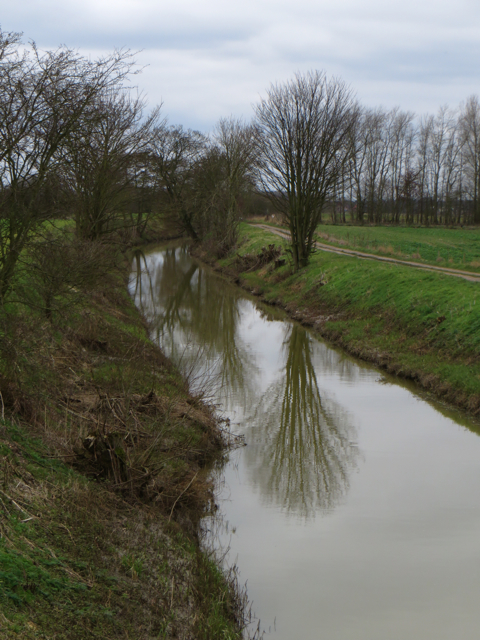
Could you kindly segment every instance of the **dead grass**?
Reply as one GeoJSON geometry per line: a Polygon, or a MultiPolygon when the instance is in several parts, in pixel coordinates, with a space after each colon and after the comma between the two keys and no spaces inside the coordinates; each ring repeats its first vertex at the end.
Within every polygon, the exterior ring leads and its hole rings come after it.
{"type": "Polygon", "coordinates": [[[393,247],[391,245],[385,246],[382,245],[378,247],[378,252],[382,254],[389,255],[395,255],[395,251],[393,247]]]}
{"type": "Polygon", "coordinates": [[[346,246],[350,243],[348,241],[342,238],[338,238],[334,236],[329,235],[328,233],[322,232],[318,232],[317,234],[318,238],[322,239],[328,242],[333,243],[336,245],[342,246],[346,246]]]}
{"type": "Polygon", "coordinates": [[[244,602],[230,587],[218,567],[204,559],[198,547],[197,522],[214,505],[207,467],[223,453],[225,441],[212,409],[190,395],[183,380],[163,354],[148,340],[145,326],[119,282],[119,288],[96,292],[83,307],[50,321],[17,308],[1,317],[3,340],[0,346],[0,413],[4,425],[0,433],[0,496],[1,526],[0,552],[12,566],[11,575],[0,572],[0,602],[5,619],[0,622],[0,637],[18,638],[53,637],[81,640],[86,637],[134,639],[239,637],[244,602]]]}
{"type": "Polygon", "coordinates": [[[236,253],[235,264],[240,271],[245,272],[253,271],[271,264],[272,262],[276,268],[285,265],[286,259],[281,257],[283,252],[282,247],[272,244],[262,247],[258,254],[249,254],[241,255],[236,253]]]}
{"type": "Polygon", "coordinates": [[[88,637],[149,640],[155,638],[208,638],[209,620],[213,607],[222,602],[223,630],[230,628],[239,610],[222,573],[203,556],[178,522],[170,521],[153,506],[128,503],[102,483],[93,483],[46,455],[41,446],[26,435],[21,424],[7,424],[3,424],[0,442],[3,462],[0,472],[0,508],[2,512],[0,551],[0,603],[4,617],[0,625],[0,637],[17,638],[35,638],[40,632],[46,636],[78,640],[88,637]]]}

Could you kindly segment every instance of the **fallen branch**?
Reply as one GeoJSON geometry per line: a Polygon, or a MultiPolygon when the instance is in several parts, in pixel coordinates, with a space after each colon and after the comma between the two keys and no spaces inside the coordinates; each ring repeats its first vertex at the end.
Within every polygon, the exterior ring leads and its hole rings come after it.
{"type": "Polygon", "coordinates": [[[186,487],[180,494],[175,501],[170,512],[168,522],[170,522],[172,515],[176,505],[180,499],[182,497],[192,484],[196,478],[198,474],[198,470],[192,479],[188,484],[186,487]]]}

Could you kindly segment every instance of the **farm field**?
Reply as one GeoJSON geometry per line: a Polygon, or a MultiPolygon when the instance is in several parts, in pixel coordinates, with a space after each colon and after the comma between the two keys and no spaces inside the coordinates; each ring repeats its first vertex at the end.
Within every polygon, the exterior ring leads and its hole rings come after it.
{"type": "Polygon", "coordinates": [[[317,226],[317,241],[336,246],[354,249],[378,255],[390,256],[398,259],[409,260],[450,267],[476,272],[480,272],[480,229],[459,229],[437,228],[346,226],[324,224],[317,226]]]}

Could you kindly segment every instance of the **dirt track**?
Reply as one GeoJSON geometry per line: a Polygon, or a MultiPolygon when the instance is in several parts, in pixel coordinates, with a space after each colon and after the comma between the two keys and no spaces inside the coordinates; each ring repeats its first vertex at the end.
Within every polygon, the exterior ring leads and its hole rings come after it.
{"type": "MultiPolygon", "coordinates": [[[[352,256],[364,259],[368,259],[409,266],[424,270],[433,271],[475,282],[480,282],[480,275],[466,271],[446,267],[442,267],[416,262],[403,260],[371,254],[350,249],[336,247],[315,241],[315,246],[320,250],[338,254],[352,256]]],[[[284,238],[289,239],[291,235],[286,231],[266,225],[258,224],[253,224],[250,226],[258,227],[284,238]]]]}

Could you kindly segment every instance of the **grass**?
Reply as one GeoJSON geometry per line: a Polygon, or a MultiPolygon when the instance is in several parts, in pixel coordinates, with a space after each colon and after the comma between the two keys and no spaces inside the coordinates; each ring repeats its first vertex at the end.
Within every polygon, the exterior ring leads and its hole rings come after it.
{"type": "MultiPolygon", "coordinates": [[[[480,272],[480,229],[476,228],[463,229],[459,228],[430,227],[368,226],[321,224],[317,227],[317,240],[325,244],[399,259],[476,272],[480,272]]],[[[276,224],[266,223],[262,220],[256,221],[271,226],[280,226],[276,224]]]]}
{"type": "MultiPolygon", "coordinates": [[[[239,273],[239,265],[245,263],[232,256],[221,264],[222,268],[240,280],[244,286],[260,295],[268,302],[282,306],[330,339],[357,356],[375,362],[389,371],[415,380],[437,395],[474,413],[480,411],[480,291],[477,284],[441,274],[318,251],[314,254],[308,267],[294,274],[289,264],[276,269],[272,263],[250,272],[239,273]]],[[[258,254],[263,246],[280,240],[264,230],[243,225],[241,231],[243,243],[237,254],[258,254]]]]}
{"type": "MultiPolygon", "coordinates": [[[[211,487],[205,467],[222,453],[223,442],[211,410],[190,394],[178,371],[148,339],[147,330],[126,291],[123,274],[116,269],[104,281],[71,305],[58,304],[49,322],[41,310],[15,300],[1,309],[0,320],[0,638],[53,638],[73,640],[121,638],[143,640],[157,638],[239,638],[243,603],[229,579],[199,547],[196,524],[211,502],[211,487]]],[[[33,285],[25,271],[21,274],[23,291],[33,285]]]]}
{"type": "Polygon", "coordinates": [[[171,522],[151,508],[128,505],[104,485],[86,480],[84,476],[58,461],[52,462],[41,442],[10,421],[2,421],[0,442],[3,463],[0,478],[1,541],[0,546],[0,637],[25,639],[47,637],[71,639],[96,638],[161,638],[182,637],[211,638],[215,637],[238,638],[232,594],[224,575],[198,548],[194,540],[185,535],[177,523],[171,522]]]}
{"type": "Polygon", "coordinates": [[[456,268],[476,272],[480,272],[480,229],[417,228],[411,227],[382,227],[348,226],[326,225],[318,225],[317,232],[318,241],[337,246],[360,250],[365,252],[389,256],[400,259],[456,268]]]}

